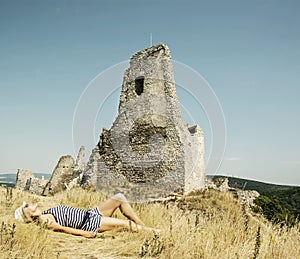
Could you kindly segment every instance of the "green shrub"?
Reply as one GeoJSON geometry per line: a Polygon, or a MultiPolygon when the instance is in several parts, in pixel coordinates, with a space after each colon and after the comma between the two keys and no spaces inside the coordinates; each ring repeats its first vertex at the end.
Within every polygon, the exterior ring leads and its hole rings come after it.
{"type": "Polygon", "coordinates": [[[286,208],[282,207],[282,206],[277,196],[274,196],[270,198],[266,196],[262,195],[257,198],[256,198],[254,202],[256,206],[253,211],[263,214],[265,218],[266,218],[275,224],[285,224],[289,226],[291,226],[295,225],[296,221],[294,214],[291,212],[286,208]]]}

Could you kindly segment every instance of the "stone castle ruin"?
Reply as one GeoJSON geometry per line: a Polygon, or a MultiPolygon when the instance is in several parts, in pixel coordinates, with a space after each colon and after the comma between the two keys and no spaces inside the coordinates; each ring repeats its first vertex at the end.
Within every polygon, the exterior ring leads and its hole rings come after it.
{"type": "Polygon", "coordinates": [[[85,148],[82,146],[79,151],[76,161],[74,161],[73,157],[69,155],[62,156],[58,161],[51,175],[50,179],[39,178],[35,177],[34,173],[29,170],[19,169],[18,168],[15,187],[18,189],[25,190],[36,194],[45,196],[54,194],[62,191],[67,190],[79,185],[81,179],[84,171],[85,165],[84,158],[85,152],[85,148]]]}
{"type": "Polygon", "coordinates": [[[49,181],[36,180],[33,176],[20,170],[18,174],[16,187],[44,195],[53,194],[60,191],[68,189],[75,185],[95,188],[110,196],[118,192],[122,192],[132,201],[139,201],[163,197],[173,192],[188,192],[204,188],[205,183],[204,138],[201,128],[197,125],[190,127],[181,120],[180,106],[176,92],[172,64],[171,52],[165,44],[160,44],[141,51],[132,56],[130,60],[130,66],[124,74],[119,106],[118,115],[110,129],[103,129],[98,143],[91,153],[88,163],[84,163],[84,155],[85,151],[83,146],[80,150],[76,161],[70,156],[64,156],[60,158],[49,181]]]}
{"type": "Polygon", "coordinates": [[[110,129],[103,129],[99,142],[93,150],[83,175],[82,184],[94,186],[98,189],[110,195],[118,191],[122,192],[132,200],[155,198],[160,197],[175,191],[182,191],[187,192],[204,187],[205,176],[204,153],[204,137],[201,128],[197,125],[189,128],[181,119],[180,107],[176,91],[172,66],[172,60],[169,48],[165,44],[160,44],[141,51],[132,56],[130,60],[130,67],[125,71],[123,81],[117,118],[110,129]]]}

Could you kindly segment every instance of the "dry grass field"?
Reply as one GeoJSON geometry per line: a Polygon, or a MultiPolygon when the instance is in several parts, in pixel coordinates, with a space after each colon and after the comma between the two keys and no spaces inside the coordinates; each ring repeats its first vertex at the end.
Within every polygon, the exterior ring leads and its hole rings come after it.
{"type": "MultiPolygon", "coordinates": [[[[14,210],[24,201],[36,201],[42,210],[61,204],[87,209],[97,206],[102,200],[107,199],[101,193],[76,189],[58,194],[52,197],[41,197],[22,191],[0,187],[0,217],[1,221],[0,246],[0,258],[87,258],[91,259],[100,258],[213,258],[299,258],[300,252],[300,224],[288,229],[284,227],[275,226],[268,222],[258,215],[254,215],[245,208],[236,202],[231,193],[222,193],[212,190],[188,196],[182,197],[163,203],[149,203],[133,205],[142,219],[147,225],[161,229],[160,234],[145,232],[133,233],[123,230],[117,230],[100,234],[96,238],[91,239],[54,232],[34,224],[23,224],[16,221],[13,216],[14,210]]],[[[115,217],[122,217],[118,213],[115,217]]]]}

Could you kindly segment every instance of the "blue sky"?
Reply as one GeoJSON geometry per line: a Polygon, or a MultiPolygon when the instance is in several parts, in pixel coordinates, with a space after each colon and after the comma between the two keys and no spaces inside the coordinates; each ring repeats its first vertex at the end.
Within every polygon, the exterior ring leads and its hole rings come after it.
{"type": "MultiPolygon", "coordinates": [[[[184,63],[194,69],[208,81],[222,105],[227,127],[227,141],[225,155],[218,173],[276,183],[300,185],[300,124],[299,120],[300,104],[299,100],[300,94],[300,2],[296,0],[279,1],[281,0],[173,1],[131,1],[127,0],[111,1],[82,1],[72,0],[30,1],[0,0],[0,116],[1,122],[0,133],[0,172],[16,172],[17,168],[31,169],[35,172],[47,172],[51,173],[61,155],[69,154],[74,155],[72,135],[72,122],[76,105],[83,91],[92,79],[106,69],[125,60],[138,51],[149,46],[149,34],[153,34],[153,45],[163,41],[170,47],[174,60],[184,63]]],[[[102,127],[109,127],[116,115],[118,103],[118,91],[109,100],[109,109],[97,122],[98,131],[96,135],[100,134],[102,127]]],[[[183,94],[178,95],[182,104],[189,107],[189,97],[183,94]]],[[[195,116],[196,122],[201,125],[206,123],[195,116]]],[[[196,114],[193,108],[190,113],[196,114]]]]}

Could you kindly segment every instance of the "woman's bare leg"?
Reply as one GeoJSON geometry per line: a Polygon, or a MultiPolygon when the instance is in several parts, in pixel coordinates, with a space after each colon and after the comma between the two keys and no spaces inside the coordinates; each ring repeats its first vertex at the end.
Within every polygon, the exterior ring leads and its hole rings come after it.
{"type": "Polygon", "coordinates": [[[99,232],[109,231],[110,230],[118,228],[122,228],[130,230],[136,232],[141,230],[154,231],[160,231],[155,229],[140,225],[127,220],[120,219],[108,217],[102,217],[101,227],[99,228],[99,232]]]}
{"type": "Polygon", "coordinates": [[[135,222],[136,224],[144,226],[145,225],[142,221],[137,215],[132,208],[123,194],[119,193],[110,198],[99,206],[99,208],[103,216],[107,217],[111,217],[115,210],[118,208],[120,209],[121,213],[129,219],[135,222]]]}

